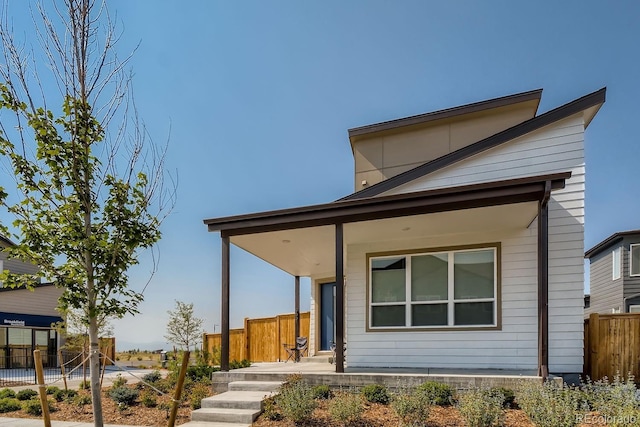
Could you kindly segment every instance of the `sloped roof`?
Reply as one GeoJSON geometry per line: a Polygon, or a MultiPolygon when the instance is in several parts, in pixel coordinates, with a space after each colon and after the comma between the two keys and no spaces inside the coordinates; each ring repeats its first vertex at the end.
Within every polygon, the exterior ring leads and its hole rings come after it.
{"type": "Polygon", "coordinates": [[[13,242],[8,238],[0,234],[0,243],[2,243],[8,246],[16,246],[14,242],[13,242]]]}
{"type": "Polygon", "coordinates": [[[405,172],[387,179],[369,187],[351,194],[338,200],[341,201],[373,197],[448,166],[519,137],[569,117],[582,111],[593,109],[585,122],[586,127],[605,101],[606,97],[606,87],[605,87],[519,124],[467,146],[421,165],[405,172]]]}
{"type": "Polygon", "coordinates": [[[636,230],[632,230],[617,232],[608,237],[594,246],[590,249],[585,252],[585,258],[590,258],[595,255],[606,249],[612,245],[619,242],[626,236],[632,236],[636,235],[640,238],[640,229],[636,230]]]}

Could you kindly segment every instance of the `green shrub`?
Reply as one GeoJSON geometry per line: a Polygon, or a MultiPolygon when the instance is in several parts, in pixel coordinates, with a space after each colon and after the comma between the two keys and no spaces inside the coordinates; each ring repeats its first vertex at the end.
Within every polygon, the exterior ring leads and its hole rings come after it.
{"type": "Polygon", "coordinates": [[[235,360],[230,361],[229,365],[230,369],[237,369],[249,367],[251,366],[251,362],[249,360],[245,359],[244,359],[240,361],[233,359],[235,360]]]}
{"type": "Polygon", "coordinates": [[[129,406],[135,402],[139,395],[138,390],[126,387],[125,385],[120,387],[112,388],[109,392],[109,397],[120,405],[124,405],[129,406]]]}
{"type": "Polygon", "coordinates": [[[46,387],[46,394],[48,395],[52,395],[56,392],[60,390],[57,386],[50,386],[46,387]]]}
{"type": "Polygon", "coordinates": [[[322,385],[317,385],[312,388],[313,395],[314,399],[321,399],[326,400],[331,398],[332,397],[332,393],[328,385],[320,384],[322,385]]]}
{"type": "Polygon", "coordinates": [[[267,418],[268,420],[273,421],[278,421],[283,418],[281,413],[279,412],[275,396],[266,396],[263,400],[263,416],[267,418]]]}
{"type": "Polygon", "coordinates": [[[92,402],[91,396],[87,394],[83,394],[81,395],[77,395],[75,396],[71,399],[75,405],[80,407],[91,404],[92,402]]]}
{"type": "Polygon", "coordinates": [[[124,386],[129,381],[120,374],[118,374],[112,384],[113,389],[114,388],[118,388],[124,386]]]}
{"type": "Polygon", "coordinates": [[[329,402],[328,410],[331,418],[345,425],[347,425],[357,421],[361,418],[362,413],[364,409],[362,398],[359,394],[348,392],[339,394],[329,402]]]}
{"type": "Polygon", "coordinates": [[[29,389],[24,389],[20,391],[16,394],[16,398],[21,401],[24,401],[29,400],[37,396],[38,396],[38,394],[35,390],[29,389]]]}
{"type": "Polygon", "coordinates": [[[60,389],[53,393],[53,397],[56,401],[60,402],[64,400],[68,400],[69,401],[76,397],[79,393],[75,390],[70,389],[66,390],[60,389]]]}
{"type": "Polygon", "coordinates": [[[145,389],[140,395],[140,398],[142,405],[149,408],[156,407],[157,405],[157,401],[156,397],[155,392],[149,389],[145,389]]]}
{"type": "Polygon", "coordinates": [[[5,398],[0,398],[0,413],[4,413],[16,411],[21,409],[21,406],[20,401],[14,398],[10,397],[3,397],[5,398]]]}
{"type": "Polygon", "coordinates": [[[427,394],[422,391],[416,390],[411,390],[404,388],[400,388],[391,401],[391,405],[396,414],[400,418],[401,426],[420,426],[424,425],[425,421],[429,416],[430,406],[432,402],[429,398],[427,394]]]}
{"type": "Polygon", "coordinates": [[[5,389],[0,390],[0,399],[9,398],[14,398],[16,397],[16,393],[11,389],[7,388],[3,388],[5,389]]]}
{"type": "Polygon", "coordinates": [[[189,399],[191,408],[195,410],[201,408],[201,400],[211,395],[212,395],[211,388],[209,384],[205,382],[196,382],[190,391],[190,395],[189,399]]]}
{"type": "Polygon", "coordinates": [[[381,404],[386,405],[390,402],[391,398],[388,390],[385,386],[378,384],[371,384],[362,388],[361,392],[363,396],[368,402],[373,403],[377,403],[381,404]]]}
{"type": "Polygon", "coordinates": [[[91,384],[89,380],[83,380],[79,385],[79,390],[88,390],[91,388],[91,384]]]}
{"type": "Polygon", "coordinates": [[[212,376],[213,372],[219,371],[219,368],[217,367],[206,365],[196,365],[192,366],[188,366],[186,376],[194,381],[200,381],[201,379],[205,379],[210,381],[212,376]]]}
{"type": "Polygon", "coordinates": [[[516,400],[519,406],[536,426],[541,427],[573,427],[579,424],[579,409],[581,405],[581,394],[578,390],[565,386],[557,385],[554,381],[549,381],[542,384],[529,381],[521,383],[516,393],[516,400]]]}
{"type": "Polygon", "coordinates": [[[310,417],[317,404],[313,397],[313,393],[312,388],[304,381],[298,380],[293,382],[289,382],[282,387],[280,393],[275,399],[283,415],[295,423],[298,423],[310,417]]]}
{"type": "Polygon", "coordinates": [[[433,404],[440,406],[444,406],[452,404],[453,400],[453,390],[451,386],[447,384],[440,383],[432,381],[429,381],[424,383],[417,387],[417,391],[425,394],[428,400],[433,404]]]}
{"type": "Polygon", "coordinates": [[[511,389],[503,387],[494,387],[490,389],[490,392],[494,394],[503,396],[503,408],[508,409],[517,409],[517,405],[515,402],[515,392],[511,389]]]}
{"type": "Polygon", "coordinates": [[[634,377],[630,374],[625,382],[619,375],[616,375],[610,384],[607,378],[593,383],[588,381],[583,386],[583,396],[590,409],[597,412],[601,416],[605,418],[608,426],[619,427],[629,425],[631,419],[640,420],[640,409],[638,408],[637,391],[634,381],[634,377]]]}
{"type": "MultiPolygon", "coordinates": [[[[38,416],[42,415],[42,407],[41,403],[39,399],[31,399],[23,401],[22,405],[22,409],[29,415],[38,416]]],[[[49,412],[54,412],[57,410],[51,401],[47,401],[48,405],[49,412]]]]}
{"type": "Polygon", "coordinates": [[[162,379],[162,375],[161,374],[158,370],[154,370],[154,371],[143,376],[142,379],[144,381],[152,384],[157,382],[161,380],[162,379]]]}
{"type": "Polygon", "coordinates": [[[460,395],[458,399],[458,410],[466,422],[467,427],[497,427],[503,425],[504,415],[503,409],[505,398],[503,394],[496,390],[492,389],[471,389],[460,395]]]}

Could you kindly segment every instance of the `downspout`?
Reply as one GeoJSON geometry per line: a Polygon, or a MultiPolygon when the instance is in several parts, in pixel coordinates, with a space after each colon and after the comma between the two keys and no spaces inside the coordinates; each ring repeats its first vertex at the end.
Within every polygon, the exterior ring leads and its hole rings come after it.
{"type": "Polygon", "coordinates": [[[550,198],[551,188],[551,182],[546,180],[543,196],[539,203],[538,228],[538,336],[539,343],[538,366],[538,376],[541,376],[545,382],[549,375],[548,350],[548,251],[549,247],[548,230],[548,203],[550,198]]]}

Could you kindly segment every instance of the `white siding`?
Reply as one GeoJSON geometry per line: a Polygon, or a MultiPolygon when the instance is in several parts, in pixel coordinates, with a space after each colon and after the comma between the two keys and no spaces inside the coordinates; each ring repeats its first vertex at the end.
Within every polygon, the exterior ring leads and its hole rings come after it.
{"type": "MultiPolygon", "coordinates": [[[[549,206],[549,368],[552,373],[582,372],[583,359],[583,311],[584,197],[585,179],[583,130],[583,115],[578,114],[389,191],[385,195],[569,171],[573,173],[564,190],[553,191],[549,206]]],[[[365,256],[366,252],[406,249],[393,243],[348,248],[348,309],[349,366],[401,366],[536,369],[537,363],[537,321],[536,317],[537,293],[537,226],[535,220],[530,228],[503,240],[503,331],[404,333],[366,333],[364,329],[365,291],[365,256]]],[[[441,245],[474,243],[469,235],[464,239],[456,236],[441,245]]],[[[431,240],[416,247],[433,246],[431,240]]],[[[488,235],[485,242],[496,241],[488,235]]]]}
{"type": "Polygon", "coordinates": [[[0,251],[0,259],[3,263],[3,269],[8,270],[13,273],[22,274],[35,274],[39,268],[35,265],[18,260],[14,259],[8,259],[7,255],[4,251],[0,251]]]}

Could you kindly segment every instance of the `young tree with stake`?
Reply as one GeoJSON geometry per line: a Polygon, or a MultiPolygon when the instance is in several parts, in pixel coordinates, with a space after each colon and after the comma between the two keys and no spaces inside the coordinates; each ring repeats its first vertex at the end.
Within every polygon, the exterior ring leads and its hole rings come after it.
{"type": "Polygon", "coordinates": [[[167,332],[164,339],[177,346],[182,350],[190,350],[191,347],[195,348],[201,342],[204,331],[202,326],[204,322],[203,319],[195,317],[193,307],[193,303],[185,303],[180,301],[176,301],[176,306],[174,311],[168,310],[169,320],[167,327],[167,332]]]}
{"type": "MultiPolygon", "coordinates": [[[[2,52],[0,71],[0,161],[7,162],[15,178],[16,195],[0,187],[0,205],[16,218],[12,224],[21,243],[8,251],[10,256],[35,263],[41,268],[37,276],[51,281],[65,290],[60,300],[61,309],[79,311],[89,333],[91,389],[95,427],[103,427],[100,381],[98,331],[100,320],[137,313],[137,306],[144,296],[128,287],[127,269],[138,262],[138,252],[153,246],[160,238],[160,224],[174,204],[175,186],[165,187],[164,148],[159,149],[150,142],[144,125],[139,121],[130,91],[130,75],[125,72],[126,60],[118,60],[114,47],[120,35],[115,30],[105,4],[94,0],[65,0],[63,9],[55,1],[46,6],[39,4],[32,14],[41,24],[36,28],[37,45],[42,47],[46,67],[35,67],[40,58],[16,41],[8,20],[7,7],[0,25],[2,52]],[[43,81],[55,81],[54,91],[48,90],[43,81]],[[60,109],[49,109],[54,104],[62,105],[60,109]],[[52,73],[52,78],[43,74],[45,69],[52,73]]],[[[32,286],[39,278],[8,274],[4,272],[0,277],[5,286],[32,286]]],[[[0,232],[8,235],[8,227],[0,225],[0,232]]]]}

